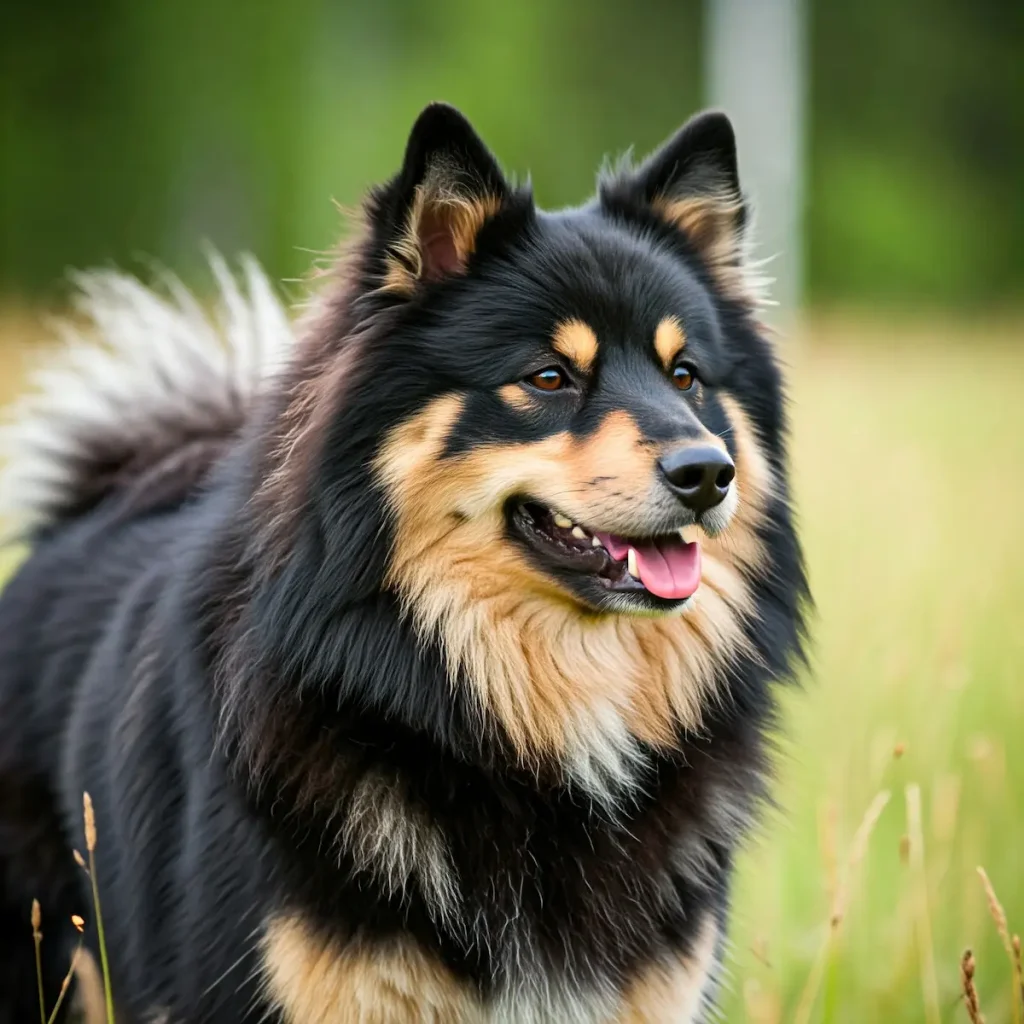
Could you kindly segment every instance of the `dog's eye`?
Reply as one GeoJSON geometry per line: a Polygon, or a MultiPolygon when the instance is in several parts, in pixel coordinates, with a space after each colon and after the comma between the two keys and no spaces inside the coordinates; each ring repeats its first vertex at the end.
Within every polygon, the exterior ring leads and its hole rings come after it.
{"type": "Polygon", "coordinates": [[[566,385],[565,373],[557,367],[548,367],[526,378],[529,384],[541,390],[548,391],[558,390],[566,385]]]}
{"type": "Polygon", "coordinates": [[[693,368],[685,364],[677,364],[672,371],[672,378],[673,382],[678,389],[684,391],[690,390],[696,382],[697,378],[693,368]]]}

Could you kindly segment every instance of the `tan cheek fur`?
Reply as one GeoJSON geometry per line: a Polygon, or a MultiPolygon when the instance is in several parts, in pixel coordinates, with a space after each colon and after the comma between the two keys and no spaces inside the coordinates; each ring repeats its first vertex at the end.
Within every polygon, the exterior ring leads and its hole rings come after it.
{"type": "Polygon", "coordinates": [[[743,648],[742,614],[751,607],[745,576],[764,560],[755,531],[771,476],[738,404],[729,405],[738,437],[737,484],[741,497],[734,530],[714,540],[705,538],[703,584],[682,615],[652,618],[588,612],[504,538],[503,504],[514,493],[528,493],[583,522],[636,524],[651,478],[655,451],[644,445],[634,422],[625,412],[613,412],[586,443],[562,433],[530,445],[480,447],[458,458],[438,458],[461,409],[461,399],[449,395],[394,430],[380,450],[376,469],[389,492],[396,528],[388,582],[397,589],[422,634],[441,639],[452,679],[463,669],[483,708],[496,717],[527,764],[545,755],[611,764],[629,737],[657,744],[671,743],[679,726],[697,729],[717,669],[743,648]]]}
{"type": "Polygon", "coordinates": [[[722,567],[734,574],[758,575],[765,569],[766,551],[757,531],[762,524],[774,489],[773,473],[750,420],[735,398],[727,394],[720,394],[719,399],[730,423],[735,450],[736,486],[739,500],[736,511],[727,530],[715,538],[701,536],[703,563],[722,567]]]}
{"type": "Polygon", "coordinates": [[[533,408],[533,403],[522,384],[509,384],[498,389],[498,395],[507,405],[514,409],[522,411],[533,408]]]}
{"type": "Polygon", "coordinates": [[[624,1002],[625,1008],[617,1024],[694,1024],[702,1007],[702,1001],[715,967],[718,927],[709,915],[700,931],[690,955],[673,964],[658,964],[648,969],[627,991],[624,1002]]]}
{"type": "Polygon", "coordinates": [[[430,960],[409,941],[397,939],[386,945],[366,948],[355,943],[346,947],[317,933],[297,915],[274,918],[267,927],[263,943],[263,987],[267,998],[288,1024],[467,1024],[474,1024],[481,1019],[476,1000],[444,967],[430,960]]]}

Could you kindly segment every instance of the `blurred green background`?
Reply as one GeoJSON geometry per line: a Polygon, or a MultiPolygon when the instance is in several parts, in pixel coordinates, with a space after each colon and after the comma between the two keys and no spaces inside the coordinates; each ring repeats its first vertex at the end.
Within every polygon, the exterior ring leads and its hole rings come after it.
{"type": "MultiPolygon", "coordinates": [[[[197,266],[197,239],[205,238],[227,252],[252,249],[276,276],[299,276],[309,264],[306,249],[323,250],[335,240],[339,222],[328,199],[352,205],[368,184],[394,171],[412,118],[427,100],[443,98],[463,108],[509,169],[531,173],[542,205],[578,203],[589,191],[600,159],[632,145],[644,153],[705,101],[706,10],[695,0],[520,0],[510,3],[446,0],[378,0],[371,4],[318,0],[47,0],[36,3],[7,4],[0,41],[3,125],[0,165],[0,290],[39,294],[67,268],[148,254],[187,272],[197,266]]],[[[970,306],[1019,300],[1024,278],[1024,5],[1017,0],[810,0],[805,10],[808,61],[806,202],[807,288],[811,301],[929,303],[970,306]]]]}
{"type": "MultiPolygon", "coordinates": [[[[155,257],[204,288],[203,240],[228,253],[251,249],[278,279],[297,279],[336,240],[342,221],[331,200],[353,207],[367,185],[395,171],[411,121],[427,100],[446,99],[464,108],[509,170],[532,176],[539,201],[552,207],[582,201],[604,156],[650,149],[712,96],[713,18],[724,9],[758,18],[747,57],[719,54],[741,100],[765,94],[774,15],[798,13],[796,170],[791,177],[802,225],[788,241],[802,265],[804,307],[779,341],[791,380],[795,492],[816,600],[810,672],[786,698],[776,790],[779,804],[741,860],[722,1019],[762,1024],[966,1021],[959,976],[960,953],[973,946],[988,1024],[1024,1021],[1017,980],[988,911],[975,867],[985,864],[1015,930],[1024,929],[1024,534],[1024,46],[1022,0],[714,0],[691,2],[380,0],[369,6],[316,0],[100,0],[21,3],[5,8],[0,43],[0,398],[13,396],[43,334],[39,314],[64,303],[66,268],[155,257]],[[881,791],[890,797],[863,852],[854,838],[865,811],[881,791]]],[[[795,139],[787,123],[747,119],[740,131],[741,161],[768,171],[795,139]]]]}

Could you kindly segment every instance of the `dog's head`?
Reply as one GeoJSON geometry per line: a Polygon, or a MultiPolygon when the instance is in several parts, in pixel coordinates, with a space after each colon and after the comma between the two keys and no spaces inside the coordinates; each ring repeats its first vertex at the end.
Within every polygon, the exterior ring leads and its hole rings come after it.
{"type": "Polygon", "coordinates": [[[595,200],[554,215],[537,210],[528,189],[511,184],[466,120],[449,106],[433,105],[414,124],[400,172],[367,199],[366,226],[340,296],[330,296],[313,319],[280,422],[275,465],[266,479],[277,527],[289,520],[282,507],[315,519],[321,575],[347,573],[343,600],[394,592],[425,642],[439,642],[453,677],[468,676],[519,747],[562,747],[600,718],[647,740],[667,741],[679,724],[693,725],[711,678],[745,643],[742,618],[752,610],[751,580],[766,569],[765,523],[781,474],[781,392],[774,359],[752,316],[757,296],[745,257],[746,208],[740,191],[733,131],[723,114],[695,117],[640,167],[623,167],[603,177],[595,200]]]}
{"type": "Polygon", "coordinates": [[[374,198],[373,223],[380,248],[380,288],[409,307],[377,352],[381,374],[401,374],[419,394],[416,409],[385,433],[375,462],[396,526],[388,579],[414,602],[445,603],[451,589],[475,588],[482,597],[512,592],[577,604],[581,613],[676,614],[701,586],[701,538],[725,538],[742,500],[757,500],[760,481],[737,477],[737,460],[757,458],[736,445],[755,442],[725,389],[742,354],[724,336],[714,288],[740,289],[744,209],[740,196],[733,134],[725,116],[710,113],[690,123],[647,163],[604,184],[599,199],[581,209],[553,215],[536,212],[527,193],[512,188],[467,122],[449,107],[429,107],[412,133],[402,174],[374,198]]]}

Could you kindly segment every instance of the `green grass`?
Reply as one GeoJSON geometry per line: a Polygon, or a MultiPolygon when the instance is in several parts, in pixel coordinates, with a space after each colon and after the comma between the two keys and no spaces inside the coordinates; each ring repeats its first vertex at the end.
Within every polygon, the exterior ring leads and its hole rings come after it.
{"type": "Polygon", "coordinates": [[[786,694],[777,793],[780,805],[743,856],[736,893],[725,1020],[755,1024],[793,1021],[814,963],[823,958],[822,981],[808,1021],[832,1024],[927,1021],[921,965],[934,961],[941,1021],[967,1021],[960,997],[959,960],[965,946],[975,949],[981,1003],[989,1024],[1012,1021],[1010,971],[975,869],[984,864],[1008,913],[1011,929],[1024,931],[1024,758],[1016,745],[1024,735],[1024,401],[1024,353],[1018,325],[982,329],[964,325],[859,324],[849,318],[817,325],[781,346],[791,368],[796,496],[817,606],[812,626],[812,668],[801,687],[786,694]],[[831,905],[858,823],[883,788],[891,794],[850,883],[848,910],[824,955],[831,905]],[[931,941],[921,943],[921,894],[912,865],[921,847],[907,854],[907,787],[915,783],[921,791],[924,876],[931,941]]]}
{"type": "Polygon", "coordinates": [[[781,811],[771,815],[742,860],[732,933],[731,992],[725,1001],[725,1020],[764,1023],[791,1020],[826,934],[831,897],[857,825],[872,799],[882,788],[892,792],[852,886],[850,906],[831,950],[812,1022],[926,1021],[912,873],[901,857],[901,837],[907,833],[906,786],[921,786],[926,889],[942,1021],[968,1020],[960,1001],[959,958],[965,947],[975,948],[981,1002],[989,1024],[1012,1020],[1010,967],[988,913],[976,866],[984,864],[1009,915],[1011,929],[1024,930],[1024,818],[1024,760],[1017,745],[1024,733],[1024,504],[1024,349],[1009,330],[934,329],[845,323],[808,331],[785,350],[792,367],[795,490],[817,608],[813,624],[812,667],[801,690],[787,694],[777,790],[781,811]]]}

